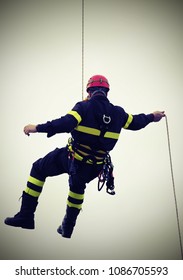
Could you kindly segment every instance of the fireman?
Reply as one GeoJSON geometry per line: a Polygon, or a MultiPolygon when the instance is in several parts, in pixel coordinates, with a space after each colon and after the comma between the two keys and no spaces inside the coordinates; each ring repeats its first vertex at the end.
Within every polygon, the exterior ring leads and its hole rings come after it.
{"type": "Polygon", "coordinates": [[[43,157],[34,162],[28,179],[26,188],[23,192],[22,197],[22,202],[20,210],[14,217],[9,217],[5,219],[5,224],[10,226],[19,227],[27,229],[35,229],[34,214],[38,203],[38,199],[42,191],[47,177],[52,176],[56,176],[65,173],[69,174],[69,190],[66,209],[66,213],[61,224],[57,230],[57,232],[66,238],[70,238],[72,234],[76,221],[77,217],[81,210],[84,199],[86,184],[97,177],[102,170],[106,156],[114,147],[119,138],[120,133],[122,128],[132,130],[138,130],[146,127],[149,123],[160,121],[166,114],[160,110],[150,114],[142,114],[134,115],[126,113],[122,107],[113,105],[108,99],[108,92],[110,88],[108,80],[103,75],[95,75],[89,79],[87,86],[88,100],[78,102],[70,112],[60,118],[42,124],[34,125],[30,124],[24,127],[24,133],[29,136],[32,133],[47,133],[47,137],[51,137],[58,133],[71,133],[71,137],[66,147],[61,148],[57,148],[43,157]]]}

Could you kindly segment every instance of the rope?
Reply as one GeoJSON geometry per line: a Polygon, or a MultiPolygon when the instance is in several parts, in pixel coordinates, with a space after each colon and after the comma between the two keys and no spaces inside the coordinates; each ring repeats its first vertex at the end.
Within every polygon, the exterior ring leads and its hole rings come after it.
{"type": "Polygon", "coordinates": [[[170,139],[170,135],[169,131],[168,122],[167,116],[165,116],[166,124],[167,135],[168,143],[169,158],[170,162],[171,175],[172,181],[173,190],[174,196],[175,206],[177,222],[179,238],[180,245],[181,257],[183,261],[183,248],[181,234],[180,223],[178,209],[178,205],[176,195],[175,183],[174,179],[173,166],[171,152],[170,139]]]}
{"type": "MultiPolygon", "coordinates": [[[[176,215],[178,231],[180,246],[181,257],[183,261],[183,248],[181,235],[180,222],[179,218],[178,205],[176,195],[175,181],[174,178],[173,167],[171,151],[170,140],[170,135],[169,131],[168,122],[167,116],[165,116],[166,124],[167,137],[168,143],[168,147],[170,164],[171,174],[173,191],[175,204],[176,215]]],[[[82,51],[82,89],[82,100],[84,100],[84,30],[84,25],[85,13],[84,15],[85,5],[84,0],[82,0],[82,29],[82,51]]]]}
{"type": "Polygon", "coordinates": [[[82,0],[82,100],[84,100],[84,0],[82,0]]]}

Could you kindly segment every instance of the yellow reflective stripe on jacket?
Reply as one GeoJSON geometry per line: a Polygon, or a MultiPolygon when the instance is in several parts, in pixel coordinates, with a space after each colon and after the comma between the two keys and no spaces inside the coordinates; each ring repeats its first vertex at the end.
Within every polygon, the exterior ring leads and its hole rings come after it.
{"type": "MultiPolygon", "coordinates": [[[[84,126],[78,125],[80,126],[78,126],[74,129],[77,130],[77,131],[89,134],[96,136],[100,136],[101,132],[101,131],[97,129],[84,126]]],[[[119,137],[119,133],[118,133],[107,131],[104,135],[105,138],[118,139],[119,137]]]]}
{"type": "Polygon", "coordinates": [[[128,128],[131,123],[133,119],[133,117],[130,113],[129,115],[126,123],[124,126],[125,129],[128,128]]]}
{"type": "Polygon", "coordinates": [[[27,187],[25,190],[26,193],[34,197],[39,197],[40,193],[40,192],[35,191],[27,187]]]}
{"type": "Polygon", "coordinates": [[[69,196],[76,199],[81,200],[85,199],[84,198],[84,194],[81,194],[75,193],[71,191],[69,191],[69,196]]]}
{"type": "Polygon", "coordinates": [[[67,204],[70,208],[71,207],[79,209],[82,209],[82,204],[78,204],[72,203],[67,200],[67,204]]]}
{"type": "Polygon", "coordinates": [[[78,121],[78,125],[80,123],[82,119],[78,112],[77,111],[73,111],[73,110],[67,113],[71,115],[78,121]]]}
{"type": "Polygon", "coordinates": [[[31,176],[30,176],[28,180],[28,182],[29,182],[37,186],[42,187],[43,187],[44,183],[44,181],[41,181],[31,176]]]}
{"type": "Polygon", "coordinates": [[[109,131],[105,133],[104,136],[105,138],[118,139],[120,134],[119,133],[111,132],[109,132],[109,131]]]}
{"type": "Polygon", "coordinates": [[[77,130],[77,131],[93,135],[98,136],[100,136],[101,131],[97,129],[84,126],[78,125],[80,126],[78,126],[74,129],[77,130]]]}

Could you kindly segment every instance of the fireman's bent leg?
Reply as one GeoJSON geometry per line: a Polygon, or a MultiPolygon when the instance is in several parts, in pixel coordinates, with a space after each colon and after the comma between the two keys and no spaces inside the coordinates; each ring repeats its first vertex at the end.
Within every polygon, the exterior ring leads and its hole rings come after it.
{"type": "Polygon", "coordinates": [[[57,149],[45,156],[45,157],[38,160],[33,164],[27,183],[27,186],[22,196],[22,204],[19,212],[13,217],[9,217],[4,220],[5,224],[16,227],[20,227],[30,229],[35,229],[34,215],[38,203],[38,199],[42,191],[44,183],[45,183],[46,177],[51,176],[55,176],[67,172],[67,152],[64,148],[62,149],[57,149]]]}

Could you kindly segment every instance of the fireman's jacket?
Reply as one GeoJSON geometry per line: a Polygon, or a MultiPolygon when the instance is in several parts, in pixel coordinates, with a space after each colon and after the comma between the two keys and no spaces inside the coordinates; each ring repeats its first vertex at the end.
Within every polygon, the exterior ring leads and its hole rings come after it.
{"type": "Polygon", "coordinates": [[[154,121],[154,115],[152,114],[145,115],[145,114],[132,115],[125,112],[123,108],[119,106],[116,106],[109,102],[106,96],[102,95],[94,95],[90,100],[78,102],[73,108],[73,109],[64,116],[58,119],[50,121],[44,124],[37,125],[37,132],[47,132],[47,137],[51,137],[57,133],[62,133],[66,132],[71,133],[73,140],[73,145],[80,145],[81,149],[84,153],[90,149],[93,151],[108,152],[112,150],[117,142],[122,128],[127,129],[134,130],[138,130],[143,128],[150,123],[154,121]]]}

